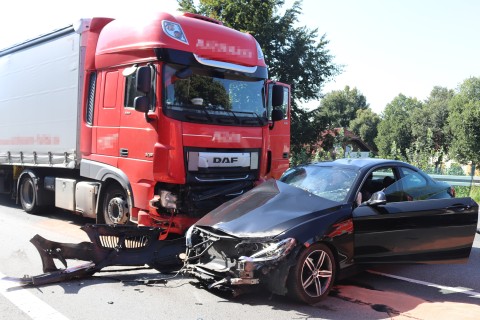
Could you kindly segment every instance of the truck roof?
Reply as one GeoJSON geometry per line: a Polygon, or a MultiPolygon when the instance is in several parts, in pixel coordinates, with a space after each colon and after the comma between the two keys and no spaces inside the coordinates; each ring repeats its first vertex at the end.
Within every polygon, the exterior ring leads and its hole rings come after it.
{"type": "Polygon", "coordinates": [[[154,48],[165,48],[194,53],[197,58],[224,62],[249,67],[259,66],[266,67],[261,50],[253,36],[227,27],[212,19],[198,15],[187,13],[177,16],[167,13],[157,13],[149,17],[141,16],[127,20],[114,20],[106,25],[99,36],[96,53],[96,67],[100,68],[105,66],[128,63],[128,56],[132,55],[131,60],[140,61],[138,60],[150,61],[156,59],[154,48]],[[184,39],[179,40],[169,36],[165,30],[165,21],[178,25],[184,34],[184,39]]]}

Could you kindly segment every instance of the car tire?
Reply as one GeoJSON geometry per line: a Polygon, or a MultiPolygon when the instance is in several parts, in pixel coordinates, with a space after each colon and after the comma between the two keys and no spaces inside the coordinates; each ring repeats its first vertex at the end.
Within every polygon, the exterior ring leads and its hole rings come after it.
{"type": "Polygon", "coordinates": [[[334,283],[337,268],[335,258],[330,248],[326,245],[322,243],[316,243],[304,249],[298,256],[297,263],[291,270],[287,283],[288,293],[295,299],[308,304],[315,304],[327,297],[334,283]]]}

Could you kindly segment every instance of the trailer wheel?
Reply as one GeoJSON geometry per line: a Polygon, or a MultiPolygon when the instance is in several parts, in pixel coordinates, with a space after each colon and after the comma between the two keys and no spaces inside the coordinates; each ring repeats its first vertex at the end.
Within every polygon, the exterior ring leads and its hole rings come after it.
{"type": "Polygon", "coordinates": [[[28,175],[21,179],[19,191],[19,196],[22,207],[24,211],[31,214],[35,214],[39,212],[40,207],[38,204],[37,193],[35,189],[35,183],[32,177],[28,175]]]}
{"type": "Polygon", "coordinates": [[[103,204],[103,216],[105,224],[126,224],[129,220],[129,210],[127,198],[124,189],[117,185],[109,185],[105,193],[103,204]]]}

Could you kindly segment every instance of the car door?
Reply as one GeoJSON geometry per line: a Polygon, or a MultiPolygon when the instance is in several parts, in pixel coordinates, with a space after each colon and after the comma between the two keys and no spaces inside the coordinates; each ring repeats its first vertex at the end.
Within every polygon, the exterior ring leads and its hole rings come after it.
{"type": "Polygon", "coordinates": [[[469,256],[476,230],[478,215],[478,205],[470,198],[457,198],[418,200],[397,196],[403,194],[403,181],[400,179],[387,188],[387,203],[379,205],[361,205],[353,211],[355,262],[408,262],[428,263],[443,262],[464,262],[469,256]]]}

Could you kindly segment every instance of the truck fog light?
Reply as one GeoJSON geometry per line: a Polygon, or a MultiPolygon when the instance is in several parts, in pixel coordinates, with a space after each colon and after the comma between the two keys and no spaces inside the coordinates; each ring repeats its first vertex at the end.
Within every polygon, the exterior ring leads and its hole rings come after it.
{"type": "Polygon", "coordinates": [[[161,191],[160,192],[160,198],[161,206],[168,209],[175,209],[177,208],[176,204],[177,198],[178,197],[169,191],[163,190],[161,191]]]}

